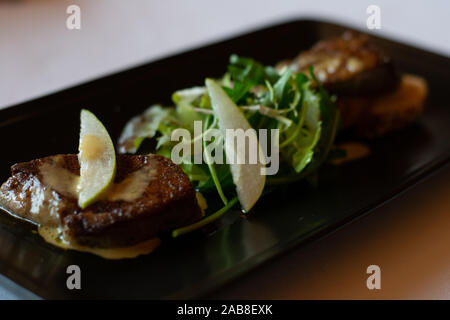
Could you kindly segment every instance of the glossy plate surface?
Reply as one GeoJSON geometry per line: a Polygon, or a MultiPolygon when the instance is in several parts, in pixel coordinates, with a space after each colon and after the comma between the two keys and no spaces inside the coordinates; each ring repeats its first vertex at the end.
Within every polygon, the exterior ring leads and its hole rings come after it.
{"type": "MultiPolygon", "coordinates": [[[[181,298],[198,297],[295,246],[314,240],[369,212],[444,165],[450,160],[450,109],[448,91],[450,59],[381,38],[375,38],[375,42],[394,58],[399,70],[421,75],[428,79],[430,90],[426,112],[419,122],[402,131],[371,142],[372,153],[368,158],[340,167],[326,167],[321,171],[318,187],[313,187],[303,182],[281,188],[260,201],[249,219],[240,219],[238,211],[229,213],[214,234],[199,233],[188,236],[179,241],[164,241],[162,246],[152,254],[132,260],[108,261],[89,254],[61,250],[47,244],[32,232],[34,227],[0,213],[0,272],[18,284],[44,298],[181,298]],[[82,273],[82,291],[69,291],[66,287],[66,267],[73,264],[80,266],[82,273]]],[[[0,181],[5,181],[10,174],[9,168],[12,164],[58,153],[76,153],[78,144],[79,114],[81,108],[89,108],[100,118],[116,141],[127,120],[151,104],[159,102],[168,104],[172,92],[178,89],[202,84],[205,77],[221,76],[225,71],[229,55],[233,53],[253,57],[268,65],[292,57],[318,40],[341,33],[346,27],[318,21],[298,20],[274,26],[138,67],[0,111],[0,135],[2,139],[2,155],[0,159],[0,181]]]]}

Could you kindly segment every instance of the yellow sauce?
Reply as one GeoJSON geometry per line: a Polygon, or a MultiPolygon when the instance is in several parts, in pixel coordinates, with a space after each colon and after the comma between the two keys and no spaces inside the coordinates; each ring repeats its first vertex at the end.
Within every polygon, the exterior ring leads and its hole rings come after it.
{"type": "Polygon", "coordinates": [[[417,76],[406,74],[402,76],[400,85],[394,92],[380,96],[373,102],[372,111],[375,115],[381,115],[386,114],[395,110],[398,112],[401,110],[405,111],[409,109],[417,109],[417,107],[422,105],[427,95],[428,90],[426,81],[422,78],[417,76]]]}
{"type": "Polygon", "coordinates": [[[60,193],[68,196],[77,197],[77,187],[79,179],[79,176],[74,174],[68,170],[57,164],[53,163],[44,163],[40,168],[40,172],[42,176],[44,185],[49,187],[55,190],[60,193]]]}
{"type": "Polygon", "coordinates": [[[344,163],[360,159],[365,157],[369,155],[370,151],[369,147],[364,144],[356,142],[347,142],[337,145],[337,148],[342,149],[346,151],[346,156],[343,158],[337,159],[332,161],[332,163],[336,165],[340,165],[344,163]]]}
{"type": "Polygon", "coordinates": [[[67,250],[75,250],[94,254],[106,259],[119,259],[134,258],[140,255],[149,254],[160,245],[160,239],[156,237],[129,247],[107,248],[99,248],[83,246],[76,243],[64,237],[64,233],[58,228],[41,226],[38,229],[38,233],[43,237],[45,241],[60,248],[67,250]]]}
{"type": "Polygon", "coordinates": [[[154,179],[157,173],[156,169],[149,167],[145,167],[141,169],[132,173],[126,178],[117,184],[113,184],[103,197],[109,201],[117,201],[121,200],[129,202],[132,202],[136,200],[141,197],[146,187],[150,181],[154,179]]]}
{"type": "Polygon", "coordinates": [[[84,134],[81,140],[80,147],[80,156],[82,159],[89,160],[95,159],[104,154],[105,144],[100,138],[94,135],[88,134],[84,134]]]}

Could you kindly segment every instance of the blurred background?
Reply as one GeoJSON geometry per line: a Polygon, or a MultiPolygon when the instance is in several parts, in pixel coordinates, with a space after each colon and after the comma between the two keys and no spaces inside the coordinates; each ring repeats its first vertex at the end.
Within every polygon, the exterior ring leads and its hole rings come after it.
{"type": "MultiPolygon", "coordinates": [[[[281,0],[274,1],[260,0],[134,0],[130,1],[110,0],[10,0],[0,2],[0,107],[10,105],[140,63],[215,41],[279,21],[300,17],[318,17],[345,23],[366,30],[367,7],[373,3],[381,8],[381,29],[375,32],[446,54],[450,54],[449,28],[448,15],[450,11],[450,2],[445,0],[421,1],[379,0],[374,1],[356,0],[327,1],[281,0]],[[66,7],[76,3],[81,9],[81,30],[70,30],[66,28],[66,7]]],[[[287,41],[294,41],[300,35],[294,35],[287,41]]]]}
{"type": "MultiPolygon", "coordinates": [[[[359,0],[323,1],[283,0],[272,1],[260,0],[135,0],[131,1],[107,0],[18,0],[0,1],[0,108],[41,96],[107,74],[191,48],[223,39],[284,20],[303,17],[324,19],[343,23],[366,31],[367,7],[373,4],[381,8],[381,29],[372,31],[377,34],[450,56],[450,0],[423,1],[359,0]],[[81,8],[81,30],[70,30],[66,28],[67,7],[74,4],[81,8]]],[[[450,182],[450,171],[447,167],[427,181],[376,211],[368,217],[330,236],[304,248],[296,250],[256,270],[246,277],[212,294],[212,298],[425,298],[450,299],[450,216],[450,182]],[[365,269],[370,263],[382,266],[382,291],[369,291],[365,286],[365,269]]],[[[0,290],[0,298],[14,297],[4,285],[0,290]]],[[[300,33],[285,41],[295,41],[300,33]]]]}

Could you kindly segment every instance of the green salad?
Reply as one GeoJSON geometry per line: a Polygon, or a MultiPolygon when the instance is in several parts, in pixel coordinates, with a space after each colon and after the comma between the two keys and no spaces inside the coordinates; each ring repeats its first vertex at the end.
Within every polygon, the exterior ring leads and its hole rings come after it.
{"type": "MultiPolygon", "coordinates": [[[[297,73],[288,68],[278,70],[270,66],[265,66],[253,59],[232,55],[229,61],[228,69],[222,78],[216,80],[242,113],[250,125],[257,133],[259,129],[278,129],[279,171],[274,175],[267,176],[264,190],[269,191],[277,185],[289,183],[315,174],[321,165],[329,158],[340,122],[339,113],[334,103],[335,97],[330,95],[321,85],[310,68],[309,74],[297,73]]],[[[142,114],[131,119],[125,127],[119,141],[119,153],[143,153],[143,143],[147,138],[154,142],[151,152],[170,158],[172,150],[178,142],[170,140],[172,133],[179,128],[187,129],[192,135],[191,143],[200,141],[205,149],[210,142],[203,138],[206,131],[218,127],[219,122],[211,104],[211,98],[205,85],[177,91],[172,94],[173,107],[164,107],[160,105],[153,105],[142,114]],[[203,121],[203,133],[194,137],[194,121],[203,121]]],[[[207,197],[218,197],[221,206],[207,209],[204,218],[195,224],[173,231],[173,237],[199,228],[220,217],[238,202],[236,191],[229,164],[203,163],[197,164],[191,159],[185,159],[180,165],[191,181],[198,192],[207,197]]]]}

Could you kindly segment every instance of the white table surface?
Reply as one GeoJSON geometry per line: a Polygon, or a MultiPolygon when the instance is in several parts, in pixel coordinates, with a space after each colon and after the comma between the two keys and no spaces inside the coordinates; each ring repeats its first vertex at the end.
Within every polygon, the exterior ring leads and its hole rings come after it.
{"type": "MultiPolygon", "coordinates": [[[[238,0],[219,1],[213,0],[135,0],[131,1],[105,0],[43,0],[15,1],[0,1],[0,108],[41,96],[81,82],[148,61],[288,18],[306,16],[324,17],[362,28],[366,26],[366,7],[373,3],[381,8],[381,28],[377,33],[450,56],[450,1],[400,1],[384,0],[366,1],[280,0],[276,1],[238,0]],[[67,16],[66,9],[72,3],[81,7],[81,30],[68,30],[65,23],[67,16]]],[[[450,299],[450,168],[445,168],[434,176],[376,211],[372,215],[304,248],[299,248],[256,270],[247,276],[212,294],[213,298],[425,298],[450,299]],[[382,290],[370,291],[365,287],[366,267],[371,264],[379,264],[382,270],[382,290]]],[[[13,299],[18,297],[13,284],[0,277],[0,299],[13,299]]]]}

